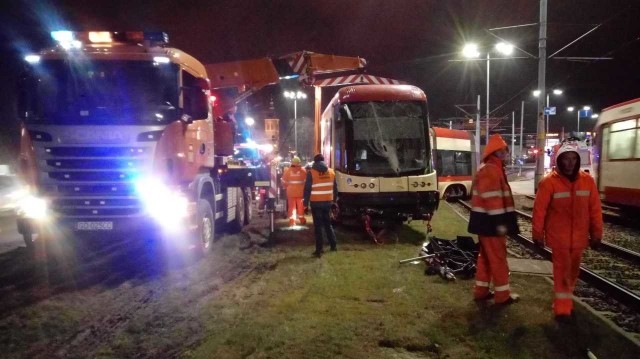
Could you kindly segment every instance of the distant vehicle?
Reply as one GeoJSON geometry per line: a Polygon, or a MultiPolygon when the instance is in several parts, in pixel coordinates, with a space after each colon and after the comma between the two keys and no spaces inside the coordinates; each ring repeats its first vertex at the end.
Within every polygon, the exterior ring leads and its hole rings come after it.
{"type": "Polygon", "coordinates": [[[21,200],[25,198],[28,192],[26,186],[22,185],[16,176],[6,175],[0,175],[0,215],[13,214],[21,200]]]}
{"type": "Polygon", "coordinates": [[[433,139],[434,160],[438,181],[438,189],[441,199],[467,198],[471,192],[472,177],[476,170],[474,155],[475,148],[473,137],[469,131],[433,127],[431,130],[431,135],[433,139]]]}
{"type": "Polygon", "coordinates": [[[600,194],[603,201],[612,204],[637,208],[640,207],[640,111],[640,98],[632,100],[609,107],[603,110],[595,126],[594,163],[594,172],[600,194]]]}

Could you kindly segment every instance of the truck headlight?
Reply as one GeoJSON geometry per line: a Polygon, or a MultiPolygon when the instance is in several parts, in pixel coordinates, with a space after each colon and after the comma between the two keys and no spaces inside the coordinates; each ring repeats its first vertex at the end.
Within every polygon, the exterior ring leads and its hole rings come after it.
{"type": "Polygon", "coordinates": [[[162,225],[172,225],[177,223],[181,220],[189,215],[189,202],[185,195],[180,192],[169,187],[158,180],[150,179],[137,180],[135,186],[136,190],[139,195],[148,214],[155,219],[162,225]]]}
{"type": "Polygon", "coordinates": [[[46,219],[48,206],[46,201],[44,199],[33,196],[27,196],[20,201],[18,205],[18,215],[24,217],[36,220],[42,220],[46,219]]]}

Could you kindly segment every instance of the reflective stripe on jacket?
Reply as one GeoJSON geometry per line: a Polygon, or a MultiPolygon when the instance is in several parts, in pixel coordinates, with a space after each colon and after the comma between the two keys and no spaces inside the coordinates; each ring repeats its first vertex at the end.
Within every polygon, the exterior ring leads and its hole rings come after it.
{"type": "Polygon", "coordinates": [[[292,166],[285,169],[282,178],[283,185],[286,190],[287,197],[296,198],[302,198],[303,196],[304,185],[306,178],[306,170],[298,166],[292,166]]]}
{"type": "Polygon", "coordinates": [[[310,202],[328,202],[333,201],[335,174],[333,170],[329,169],[325,172],[320,172],[312,168],[310,171],[312,180],[310,198],[310,202]]]}
{"type": "Polygon", "coordinates": [[[519,233],[513,199],[510,187],[503,169],[501,160],[494,156],[487,158],[486,162],[479,168],[474,179],[473,184],[472,209],[468,229],[470,233],[487,236],[494,236],[508,234],[515,234],[519,233]],[[502,225],[507,233],[502,233],[497,230],[502,225]]]}
{"type": "Polygon", "coordinates": [[[592,177],[581,170],[573,183],[555,170],[545,177],[539,184],[533,211],[533,238],[545,239],[547,246],[553,249],[585,249],[589,243],[589,235],[593,239],[602,239],[603,232],[602,213],[599,195],[596,185],[592,177]]]}

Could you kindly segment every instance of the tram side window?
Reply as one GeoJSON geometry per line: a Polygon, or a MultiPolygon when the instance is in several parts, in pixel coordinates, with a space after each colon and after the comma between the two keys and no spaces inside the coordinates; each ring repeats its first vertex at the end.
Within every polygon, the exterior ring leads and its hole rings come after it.
{"type": "Polygon", "coordinates": [[[455,154],[455,167],[456,175],[460,176],[461,175],[471,175],[471,152],[466,152],[457,151],[455,154]]]}
{"type": "Polygon", "coordinates": [[[437,171],[440,176],[452,176],[471,175],[471,153],[462,151],[438,150],[437,153],[437,171]]]}
{"type": "Polygon", "coordinates": [[[335,130],[334,135],[335,142],[334,143],[334,155],[335,163],[334,168],[346,170],[347,168],[346,154],[345,131],[344,120],[336,119],[334,127],[335,130]]]}
{"type": "Polygon", "coordinates": [[[628,159],[636,157],[637,159],[639,150],[638,141],[640,141],[638,134],[638,128],[636,128],[637,120],[633,119],[612,124],[611,128],[608,152],[608,159],[613,160],[628,159]]]}

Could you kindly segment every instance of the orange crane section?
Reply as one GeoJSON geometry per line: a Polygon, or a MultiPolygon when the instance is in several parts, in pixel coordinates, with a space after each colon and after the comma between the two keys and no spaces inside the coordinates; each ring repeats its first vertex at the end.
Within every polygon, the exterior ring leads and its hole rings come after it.
{"type": "Polygon", "coordinates": [[[225,113],[234,113],[236,105],[264,87],[276,84],[282,79],[297,78],[303,85],[314,86],[314,108],[314,151],[319,154],[320,148],[320,121],[322,112],[321,103],[322,87],[337,86],[360,83],[398,84],[404,82],[363,74],[366,63],[365,58],[323,54],[307,51],[299,51],[274,58],[267,57],[258,59],[209,64],[205,65],[212,89],[224,89],[235,88],[238,93],[229,98],[218,99],[219,106],[214,109],[214,115],[219,116],[225,113]],[[329,74],[342,76],[327,78],[329,74]]]}

